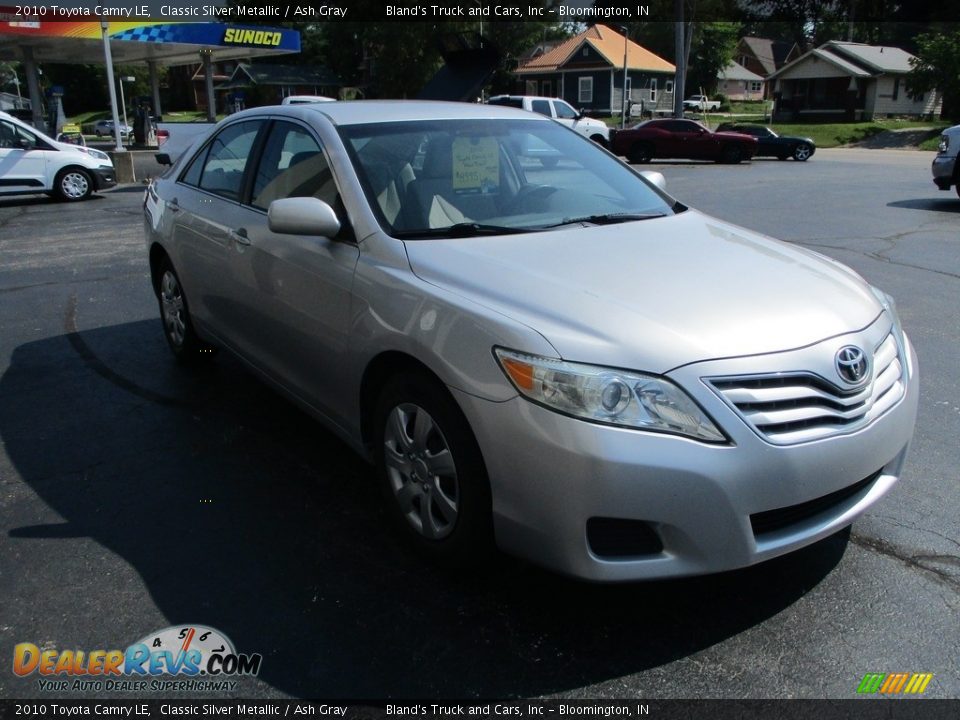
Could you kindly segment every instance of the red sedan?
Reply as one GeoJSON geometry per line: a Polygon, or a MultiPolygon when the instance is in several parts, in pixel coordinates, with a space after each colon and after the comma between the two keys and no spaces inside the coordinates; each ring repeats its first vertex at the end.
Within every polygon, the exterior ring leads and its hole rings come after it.
{"type": "Polygon", "coordinates": [[[752,158],[757,151],[758,141],[750,136],[733,132],[713,132],[698,122],[682,119],[656,119],[640,123],[632,128],[619,131],[611,138],[611,147],[614,153],[627,157],[631,163],[644,163],[656,158],[674,158],[712,160],[719,162],[736,163],[752,158]]]}

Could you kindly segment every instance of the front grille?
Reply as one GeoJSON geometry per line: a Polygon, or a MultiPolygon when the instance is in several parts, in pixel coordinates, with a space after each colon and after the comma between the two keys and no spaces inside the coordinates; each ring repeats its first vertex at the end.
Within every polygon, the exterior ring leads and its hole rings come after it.
{"type": "Polygon", "coordinates": [[[886,412],[902,398],[905,391],[903,368],[895,336],[891,332],[873,351],[873,375],[866,385],[853,391],[843,389],[811,373],[782,373],[724,378],[710,378],[706,380],[758,434],[772,443],[784,445],[808,441],[850,432],[868,424],[886,412]]]}
{"type": "Polygon", "coordinates": [[[868,477],[854,484],[830,494],[799,504],[754,514],[750,516],[751,524],[755,536],[759,537],[765,534],[769,534],[796,524],[827,511],[871,486],[883,471],[879,470],[868,477]]]}

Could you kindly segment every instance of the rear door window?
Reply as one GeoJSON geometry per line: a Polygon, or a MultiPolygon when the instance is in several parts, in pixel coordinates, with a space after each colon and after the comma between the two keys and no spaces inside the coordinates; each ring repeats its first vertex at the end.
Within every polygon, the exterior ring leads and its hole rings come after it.
{"type": "Polygon", "coordinates": [[[231,200],[241,200],[244,173],[257,136],[263,124],[259,119],[230,125],[217,134],[210,143],[199,179],[199,188],[231,200]]]}

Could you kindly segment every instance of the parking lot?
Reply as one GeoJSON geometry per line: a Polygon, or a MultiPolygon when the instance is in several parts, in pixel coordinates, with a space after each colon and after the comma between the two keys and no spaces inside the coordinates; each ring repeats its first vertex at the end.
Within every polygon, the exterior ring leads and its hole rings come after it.
{"type": "MultiPolygon", "coordinates": [[[[960,512],[960,373],[960,199],[933,187],[929,152],[821,150],[807,163],[760,160],[735,166],[682,162],[645,165],[666,175],[668,192],[701,211],[834,257],[893,295],[919,357],[922,395],[917,434],[901,483],[851,529],[788,557],[720,576],[603,587],[569,580],[506,558],[486,573],[457,575],[428,566],[396,542],[383,517],[370,468],[333,437],[222,354],[212,368],[186,373],[169,356],[150,289],[142,226],[142,186],[121,187],[81,204],[61,204],[44,197],[0,200],[0,642],[7,661],[15,644],[84,649],[122,648],[155,630],[186,622],[223,630],[240,652],[263,654],[262,670],[225,693],[193,693],[185,697],[618,697],[852,698],[864,673],[933,672],[926,696],[960,698],[960,512]]],[[[7,667],[0,674],[1,697],[75,697],[83,693],[40,692],[36,677],[16,678],[7,667]]]]}

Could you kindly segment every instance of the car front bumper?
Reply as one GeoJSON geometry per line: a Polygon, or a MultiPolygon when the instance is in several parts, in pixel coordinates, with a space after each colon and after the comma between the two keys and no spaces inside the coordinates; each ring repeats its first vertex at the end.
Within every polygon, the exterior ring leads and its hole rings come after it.
{"type": "Polygon", "coordinates": [[[115,169],[112,167],[101,167],[90,170],[93,175],[96,189],[99,190],[107,189],[116,186],[117,182],[115,169]]]}
{"type": "Polygon", "coordinates": [[[933,181],[940,190],[949,190],[955,181],[955,176],[956,156],[938,156],[933,159],[932,168],[933,181]]]}
{"type": "MultiPolygon", "coordinates": [[[[563,573],[594,581],[624,581],[706,574],[750,565],[796,550],[839,531],[879,500],[898,480],[913,432],[919,396],[915,354],[907,341],[905,352],[909,359],[904,395],[897,404],[870,424],[850,434],[788,446],[770,444],[754,432],[704,384],[696,399],[729,435],[730,443],[712,445],[681,437],[589,423],[553,412],[518,397],[498,404],[453,390],[476,434],[490,476],[496,538],[501,549],[563,573]],[[660,538],[662,551],[631,557],[600,556],[592,549],[586,526],[591,517],[642,522],[660,538]],[[795,508],[858,484],[862,485],[836,501],[820,503],[814,513],[772,531],[755,531],[750,516],[795,508]]],[[[687,389],[698,371],[696,366],[688,366],[683,384],[687,389]]]]}

